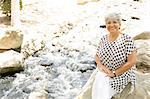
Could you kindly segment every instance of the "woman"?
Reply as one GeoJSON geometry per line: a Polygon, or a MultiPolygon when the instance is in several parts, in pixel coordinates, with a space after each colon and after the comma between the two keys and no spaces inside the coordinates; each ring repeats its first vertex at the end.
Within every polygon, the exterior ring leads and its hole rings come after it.
{"type": "Polygon", "coordinates": [[[133,70],[133,68],[136,62],[136,49],[132,39],[131,38],[131,37],[125,34],[121,33],[120,29],[121,25],[121,19],[118,13],[111,13],[105,17],[106,29],[107,29],[109,33],[101,38],[100,41],[97,51],[96,56],[96,60],[98,71],[98,72],[95,77],[95,80],[93,84],[92,93],[92,99],[111,99],[115,94],[120,93],[121,93],[124,88],[126,87],[129,82],[131,82],[132,85],[135,86],[135,74],[133,70]]]}

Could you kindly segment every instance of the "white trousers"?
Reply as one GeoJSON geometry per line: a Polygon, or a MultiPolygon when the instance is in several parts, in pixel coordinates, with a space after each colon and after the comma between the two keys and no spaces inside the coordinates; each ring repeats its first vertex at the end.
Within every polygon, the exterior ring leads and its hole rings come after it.
{"type": "Polygon", "coordinates": [[[110,77],[106,76],[106,74],[100,71],[98,71],[95,77],[95,78],[92,89],[92,99],[111,99],[114,94],[116,94],[115,90],[112,89],[109,83],[109,78],[110,77]]]}

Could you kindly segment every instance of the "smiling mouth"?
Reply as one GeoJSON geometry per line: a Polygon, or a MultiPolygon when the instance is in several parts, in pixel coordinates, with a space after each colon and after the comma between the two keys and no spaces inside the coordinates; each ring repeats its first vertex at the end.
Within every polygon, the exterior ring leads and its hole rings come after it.
{"type": "Polygon", "coordinates": [[[110,30],[115,30],[115,28],[110,28],[110,30]]]}

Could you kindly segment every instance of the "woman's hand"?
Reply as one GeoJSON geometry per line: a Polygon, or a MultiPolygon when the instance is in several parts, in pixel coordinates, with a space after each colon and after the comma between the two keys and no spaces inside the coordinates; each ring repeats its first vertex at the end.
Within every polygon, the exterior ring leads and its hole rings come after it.
{"type": "Polygon", "coordinates": [[[107,67],[103,67],[101,68],[102,72],[103,72],[107,74],[107,76],[112,77],[114,77],[115,76],[113,72],[109,69],[107,67]]]}
{"type": "Polygon", "coordinates": [[[111,73],[111,71],[105,66],[101,66],[100,69],[101,71],[107,74],[107,75],[111,73]]]}
{"type": "Polygon", "coordinates": [[[96,53],[95,60],[97,64],[98,69],[106,74],[106,75],[110,77],[114,77],[115,76],[111,70],[105,66],[100,62],[100,59],[96,53]]]}
{"type": "Polygon", "coordinates": [[[110,73],[106,74],[110,77],[115,77],[114,73],[111,71],[110,72],[110,73]]]}
{"type": "Polygon", "coordinates": [[[112,72],[106,67],[104,65],[101,69],[102,71],[108,75],[108,74],[112,72]]]}

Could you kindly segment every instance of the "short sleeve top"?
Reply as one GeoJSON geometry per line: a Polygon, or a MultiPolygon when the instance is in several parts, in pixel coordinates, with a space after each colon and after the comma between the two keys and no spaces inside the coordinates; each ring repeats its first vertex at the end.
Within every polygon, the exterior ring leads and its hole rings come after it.
{"type": "MultiPolygon", "coordinates": [[[[118,38],[113,42],[109,42],[108,39],[108,35],[103,36],[100,40],[97,50],[97,54],[100,58],[101,63],[106,66],[111,70],[115,70],[124,64],[127,60],[128,55],[129,55],[135,50],[136,50],[135,44],[134,43],[130,36],[129,36],[126,34],[120,34],[118,38]]],[[[133,67],[121,75],[116,77],[110,78],[109,82],[111,86],[115,91],[119,93],[122,92],[122,91],[129,82],[131,82],[133,86],[134,84],[135,86],[135,80],[136,82],[135,75],[135,74],[133,70],[134,66],[131,66],[133,67]]]]}

